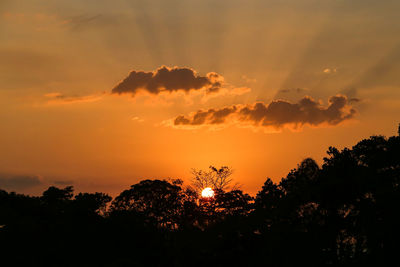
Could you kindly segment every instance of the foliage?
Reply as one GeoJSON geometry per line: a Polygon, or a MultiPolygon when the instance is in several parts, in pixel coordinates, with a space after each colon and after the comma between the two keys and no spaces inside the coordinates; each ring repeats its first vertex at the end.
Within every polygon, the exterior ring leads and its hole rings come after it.
{"type": "Polygon", "coordinates": [[[231,179],[232,170],[227,167],[216,168],[211,166],[208,171],[193,170],[194,188],[183,186],[182,180],[145,180],[133,185],[113,199],[104,193],[74,193],[73,187],[58,188],[50,187],[39,198],[0,190],[0,254],[3,266],[240,266],[303,266],[387,266],[396,260],[399,248],[400,228],[399,208],[400,204],[400,136],[387,137],[373,136],[359,142],[355,146],[341,150],[334,147],[329,148],[321,166],[308,157],[277,184],[268,178],[255,198],[237,189],[228,190],[231,179]],[[208,186],[214,187],[215,195],[212,199],[199,199],[198,190],[208,186]]]}

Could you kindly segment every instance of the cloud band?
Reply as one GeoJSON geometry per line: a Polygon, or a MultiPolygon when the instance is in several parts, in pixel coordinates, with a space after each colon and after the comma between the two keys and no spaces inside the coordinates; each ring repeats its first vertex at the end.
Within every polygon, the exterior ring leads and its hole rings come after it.
{"type": "Polygon", "coordinates": [[[345,120],[352,118],[356,112],[349,104],[348,99],[344,96],[339,95],[330,97],[328,106],[324,106],[310,97],[306,96],[296,103],[292,103],[282,100],[274,100],[268,104],[260,102],[246,105],[235,105],[218,109],[200,110],[187,116],[181,115],[173,120],[173,126],[188,126],[192,127],[206,125],[219,125],[231,123],[234,121],[240,124],[257,126],[262,127],[266,127],[281,128],[287,126],[291,126],[298,127],[306,124],[316,126],[323,124],[336,125],[345,120]]]}

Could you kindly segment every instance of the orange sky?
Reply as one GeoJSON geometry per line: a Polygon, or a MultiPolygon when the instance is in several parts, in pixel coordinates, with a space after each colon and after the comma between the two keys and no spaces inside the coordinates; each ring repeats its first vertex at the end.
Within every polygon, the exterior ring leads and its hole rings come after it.
{"type": "Polygon", "coordinates": [[[400,111],[400,21],[397,14],[400,7],[399,1],[333,0],[322,1],[312,0],[229,0],[152,0],[81,1],[75,0],[1,0],[0,5],[0,186],[8,190],[37,194],[50,185],[62,186],[72,184],[79,191],[101,191],[114,194],[144,178],[179,178],[189,181],[191,168],[206,169],[209,165],[230,166],[234,169],[234,180],[242,185],[242,189],[253,194],[259,190],[268,176],[277,182],[306,157],[312,157],[321,163],[330,144],[342,148],[374,134],[395,135],[400,111]],[[328,100],[338,94],[343,105],[334,104],[328,100]],[[202,120],[194,120],[199,110],[208,112],[202,120]]]}

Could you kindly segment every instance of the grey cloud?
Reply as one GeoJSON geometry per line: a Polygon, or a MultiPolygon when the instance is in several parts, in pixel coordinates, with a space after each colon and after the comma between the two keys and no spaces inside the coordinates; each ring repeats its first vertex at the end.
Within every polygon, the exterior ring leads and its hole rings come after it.
{"type": "Polygon", "coordinates": [[[82,96],[76,95],[65,95],[61,93],[55,92],[54,93],[50,93],[43,95],[49,100],[45,103],[52,105],[69,104],[81,103],[90,102],[94,102],[100,100],[104,94],[105,93],[93,95],[80,95],[82,96]]]}
{"type": "Polygon", "coordinates": [[[293,92],[298,93],[302,93],[306,91],[305,89],[301,88],[294,88],[292,89],[282,89],[277,92],[280,93],[291,93],[293,92]]]}
{"type": "Polygon", "coordinates": [[[358,103],[362,100],[359,98],[354,98],[356,97],[348,99],[348,102],[351,103],[358,103]]]}
{"type": "Polygon", "coordinates": [[[44,183],[43,182],[40,176],[36,175],[18,175],[4,174],[0,174],[0,187],[1,189],[12,190],[22,190],[31,188],[42,185],[44,183]]]}
{"type": "Polygon", "coordinates": [[[220,109],[210,109],[206,111],[199,110],[194,114],[191,116],[185,116],[181,115],[177,117],[174,121],[174,125],[191,125],[216,124],[220,124],[224,123],[228,116],[236,112],[237,112],[238,108],[235,106],[231,106],[233,107],[227,107],[220,109]]]}
{"type": "Polygon", "coordinates": [[[135,95],[139,90],[144,90],[152,94],[158,94],[165,91],[168,92],[172,92],[181,90],[187,92],[191,90],[198,90],[204,88],[210,93],[217,92],[221,88],[223,79],[221,75],[212,72],[207,74],[206,76],[199,76],[193,69],[187,68],[181,68],[177,67],[171,68],[164,66],[153,72],[133,71],[121,82],[114,88],[112,89],[112,93],[117,94],[129,93],[135,95]]]}
{"type": "Polygon", "coordinates": [[[346,96],[338,95],[330,97],[328,106],[324,106],[310,97],[306,96],[296,103],[292,103],[282,100],[275,100],[268,104],[260,102],[247,105],[234,105],[230,107],[226,107],[219,109],[200,110],[188,116],[180,116],[176,117],[173,123],[176,126],[188,126],[211,125],[222,124],[234,120],[240,123],[249,124],[255,126],[280,128],[290,125],[301,126],[306,124],[316,126],[320,125],[324,123],[331,125],[336,125],[343,121],[351,118],[355,115],[356,111],[349,106],[349,101],[346,96]]]}

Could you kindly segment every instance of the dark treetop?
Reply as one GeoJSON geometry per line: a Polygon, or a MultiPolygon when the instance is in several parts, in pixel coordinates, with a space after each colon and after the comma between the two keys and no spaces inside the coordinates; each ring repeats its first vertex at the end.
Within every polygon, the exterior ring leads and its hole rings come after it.
{"type": "MultiPolygon", "coordinates": [[[[0,190],[0,266],[386,266],[392,260],[398,261],[400,229],[400,194],[399,190],[400,168],[400,137],[373,136],[360,142],[350,149],[346,148],[341,151],[331,146],[321,167],[310,157],[304,160],[277,184],[267,179],[255,198],[237,189],[214,185],[215,197],[211,199],[200,199],[197,187],[185,187],[181,180],[144,180],[124,191],[114,199],[103,193],[80,193],[75,196],[72,187],[60,188],[50,187],[39,198],[0,190]]],[[[210,171],[193,171],[201,179],[209,179],[205,175],[216,178],[229,173],[225,178],[228,182],[231,169],[210,167],[210,171]]]]}

